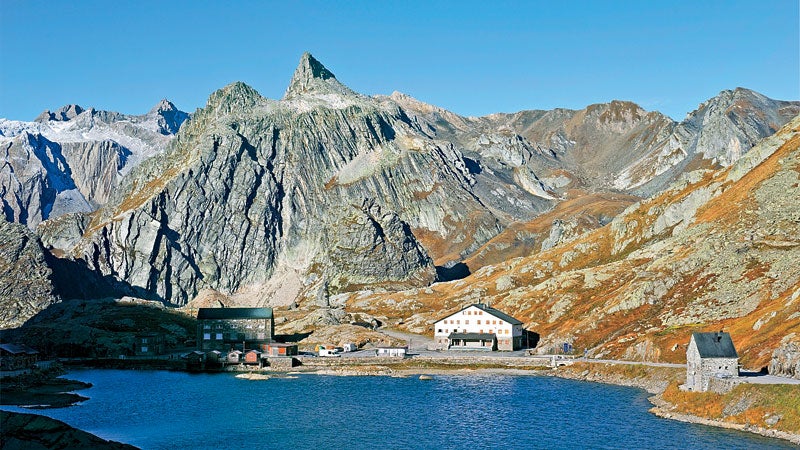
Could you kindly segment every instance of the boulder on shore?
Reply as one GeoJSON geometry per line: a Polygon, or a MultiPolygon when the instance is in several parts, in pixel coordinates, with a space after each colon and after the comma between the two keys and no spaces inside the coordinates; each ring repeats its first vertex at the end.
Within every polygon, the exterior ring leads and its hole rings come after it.
{"type": "Polygon", "coordinates": [[[108,441],[86,432],[74,428],[61,421],[38,415],[0,411],[0,428],[2,432],[0,439],[0,447],[6,450],[31,450],[61,448],[72,448],[129,450],[137,447],[112,441],[108,441]]]}

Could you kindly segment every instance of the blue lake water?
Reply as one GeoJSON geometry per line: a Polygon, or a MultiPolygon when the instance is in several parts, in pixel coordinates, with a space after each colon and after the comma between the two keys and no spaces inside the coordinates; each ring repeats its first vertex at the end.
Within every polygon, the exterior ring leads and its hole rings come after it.
{"type": "Polygon", "coordinates": [[[416,378],[301,376],[295,379],[241,380],[230,374],[195,374],[159,371],[75,370],[65,377],[93,383],[94,387],[79,392],[91,399],[75,407],[35,411],[3,406],[5,410],[41,413],[106,438],[150,449],[493,449],[497,448],[526,449],[738,449],[795,448],[790,443],[745,433],[661,419],[648,413],[647,393],[638,389],[537,376],[478,375],[439,375],[428,381],[416,378]]]}

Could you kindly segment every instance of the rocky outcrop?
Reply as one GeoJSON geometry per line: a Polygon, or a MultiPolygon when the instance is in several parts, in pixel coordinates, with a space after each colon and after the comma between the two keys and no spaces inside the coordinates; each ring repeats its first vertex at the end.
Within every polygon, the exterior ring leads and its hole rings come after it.
{"type": "Polygon", "coordinates": [[[768,370],[771,375],[785,376],[786,377],[800,379],[800,341],[793,332],[791,335],[787,335],[782,341],[780,346],[772,353],[772,357],[770,361],[768,370]]]}
{"type": "Polygon", "coordinates": [[[26,224],[33,230],[40,222],[68,213],[92,211],[104,204],[122,177],[141,161],[163,150],[188,116],[164,99],[147,114],[140,116],[129,116],[107,111],[86,110],[76,105],[68,105],[54,112],[45,111],[33,122],[0,120],[0,197],[5,218],[10,221],[26,224]]]}
{"type": "Polygon", "coordinates": [[[85,110],[78,105],[70,104],[71,105],[66,105],[53,112],[45,110],[33,121],[45,123],[51,121],[68,121],[73,119],[83,112],[85,110]]]}
{"type": "Polygon", "coordinates": [[[800,112],[800,102],[793,102],[774,100],[748,89],[738,88],[734,90],[725,90],[702,104],[681,122],[674,125],[670,134],[654,146],[647,154],[624,169],[615,177],[614,186],[636,193],[651,194],[666,187],[690,167],[715,168],[732,166],[736,162],[761,140],[775,132],[800,112]]]}
{"type": "Polygon", "coordinates": [[[30,318],[53,303],[58,302],[58,298],[54,295],[50,269],[46,263],[43,249],[36,236],[23,226],[10,223],[0,217],[0,329],[13,328],[21,325],[30,318]]]}
{"type": "Polygon", "coordinates": [[[9,450],[29,450],[65,448],[81,448],[126,450],[137,448],[129,445],[102,439],[94,435],[74,428],[61,421],[38,415],[0,411],[0,427],[3,431],[2,436],[2,448],[9,450]]]}

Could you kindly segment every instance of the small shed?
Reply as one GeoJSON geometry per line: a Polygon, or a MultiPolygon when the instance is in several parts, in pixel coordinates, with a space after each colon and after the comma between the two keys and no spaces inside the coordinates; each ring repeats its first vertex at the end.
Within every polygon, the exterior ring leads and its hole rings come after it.
{"type": "Polygon", "coordinates": [[[376,348],[376,356],[381,357],[397,357],[402,358],[407,357],[408,347],[394,347],[382,346],[376,348]]]}
{"type": "Polygon", "coordinates": [[[206,357],[207,361],[214,362],[221,362],[223,358],[222,354],[223,353],[217,350],[213,350],[206,353],[206,357]]]}
{"type": "Polygon", "coordinates": [[[345,343],[343,347],[343,352],[354,352],[358,349],[356,344],[354,343],[345,343]]]}
{"type": "Polygon", "coordinates": [[[267,348],[267,352],[269,356],[293,356],[298,355],[298,348],[297,344],[279,343],[270,343],[267,348]]]}
{"type": "Polygon", "coordinates": [[[206,355],[203,351],[196,350],[181,356],[186,362],[187,368],[195,370],[201,369],[203,367],[206,360],[206,355]]]}
{"type": "Polygon", "coordinates": [[[228,352],[227,357],[227,362],[237,364],[241,362],[243,352],[239,350],[232,350],[228,352]]]}
{"type": "Polygon", "coordinates": [[[694,391],[703,392],[709,389],[710,380],[714,378],[724,379],[738,377],[738,355],[729,333],[720,331],[707,333],[693,333],[687,350],[687,368],[686,387],[694,391]]]}
{"type": "Polygon", "coordinates": [[[247,351],[244,356],[244,360],[245,364],[258,364],[260,363],[261,353],[260,351],[252,349],[252,350],[247,351]]]}

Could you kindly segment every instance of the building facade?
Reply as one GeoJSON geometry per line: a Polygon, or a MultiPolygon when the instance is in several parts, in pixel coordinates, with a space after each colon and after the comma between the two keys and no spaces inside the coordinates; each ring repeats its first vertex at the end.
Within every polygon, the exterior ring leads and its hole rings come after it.
{"type": "Polygon", "coordinates": [[[436,321],[434,325],[434,339],[436,347],[442,349],[483,350],[490,351],[494,350],[511,351],[522,348],[523,342],[523,331],[522,322],[496,309],[480,303],[468,306],[457,312],[436,321]]]}
{"type": "Polygon", "coordinates": [[[277,343],[273,342],[268,345],[267,350],[268,355],[273,357],[282,356],[294,356],[298,355],[298,344],[277,343]]]}
{"type": "Polygon", "coordinates": [[[381,346],[376,348],[376,357],[390,357],[405,358],[408,351],[408,347],[391,347],[381,346]]]}
{"type": "Polygon", "coordinates": [[[165,339],[163,334],[159,333],[142,333],[135,336],[134,355],[139,356],[147,356],[160,355],[165,352],[165,339]]]}
{"type": "Polygon", "coordinates": [[[738,356],[729,333],[721,332],[693,333],[687,351],[687,365],[686,388],[699,392],[706,392],[709,388],[710,380],[714,378],[726,379],[727,378],[738,377],[738,356]]]}
{"type": "Polygon", "coordinates": [[[217,350],[225,352],[235,348],[244,351],[251,349],[265,350],[274,337],[274,324],[272,308],[199,308],[198,313],[197,348],[202,351],[217,350]]]}
{"type": "Polygon", "coordinates": [[[36,365],[39,359],[39,352],[23,344],[0,344],[0,370],[7,371],[29,369],[36,365]]]}

